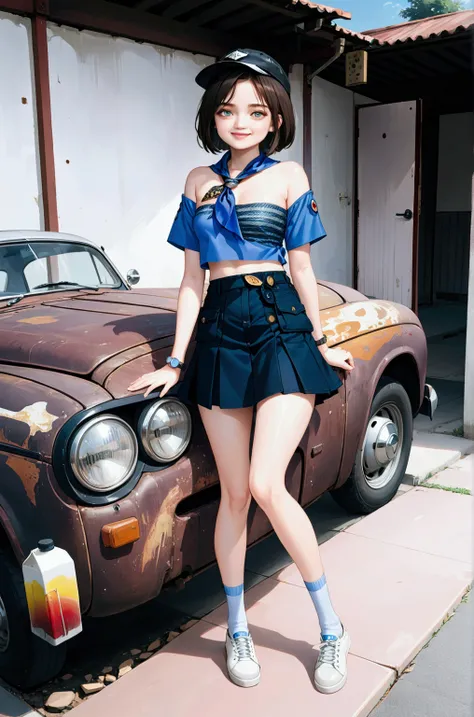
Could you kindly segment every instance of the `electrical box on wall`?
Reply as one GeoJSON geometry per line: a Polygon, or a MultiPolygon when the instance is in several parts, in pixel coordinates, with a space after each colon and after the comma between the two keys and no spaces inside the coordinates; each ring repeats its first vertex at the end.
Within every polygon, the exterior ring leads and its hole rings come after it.
{"type": "Polygon", "coordinates": [[[348,87],[367,83],[367,76],[368,54],[366,50],[359,50],[350,52],[345,55],[346,69],[346,86],[348,87]]]}

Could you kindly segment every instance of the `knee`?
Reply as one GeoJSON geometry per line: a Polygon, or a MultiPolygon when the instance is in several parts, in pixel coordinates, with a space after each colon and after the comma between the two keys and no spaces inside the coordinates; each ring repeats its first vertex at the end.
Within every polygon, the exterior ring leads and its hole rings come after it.
{"type": "MultiPolygon", "coordinates": [[[[275,485],[275,481],[270,477],[251,475],[249,482],[250,490],[251,494],[257,503],[265,512],[273,507],[278,500],[282,492],[281,486],[275,485]]],[[[283,490],[287,490],[284,487],[283,490]]]]}
{"type": "Polygon", "coordinates": [[[239,513],[247,511],[249,507],[251,497],[250,490],[248,487],[239,489],[225,490],[221,490],[221,503],[226,504],[230,511],[234,513],[239,513]]]}

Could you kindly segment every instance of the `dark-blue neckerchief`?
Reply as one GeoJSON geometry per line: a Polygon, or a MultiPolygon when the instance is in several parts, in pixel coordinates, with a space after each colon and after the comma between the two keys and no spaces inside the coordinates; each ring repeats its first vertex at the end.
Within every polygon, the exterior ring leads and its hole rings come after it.
{"type": "Polygon", "coordinates": [[[235,198],[233,190],[243,180],[279,162],[276,160],[272,159],[262,152],[257,157],[250,161],[244,169],[234,178],[230,176],[228,168],[228,162],[232,153],[228,150],[218,162],[210,166],[213,171],[224,179],[224,184],[212,188],[207,192],[202,201],[218,196],[217,200],[213,207],[213,216],[221,227],[230,232],[239,239],[243,240],[239,225],[235,207],[235,198]]]}

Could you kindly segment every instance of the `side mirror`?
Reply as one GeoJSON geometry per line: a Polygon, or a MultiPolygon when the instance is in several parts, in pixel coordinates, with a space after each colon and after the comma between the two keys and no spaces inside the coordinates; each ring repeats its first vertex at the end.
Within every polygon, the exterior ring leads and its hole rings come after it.
{"type": "Polygon", "coordinates": [[[137,284],[140,280],[140,276],[139,272],[135,269],[132,269],[127,272],[126,279],[127,277],[127,282],[132,286],[137,284]]]}

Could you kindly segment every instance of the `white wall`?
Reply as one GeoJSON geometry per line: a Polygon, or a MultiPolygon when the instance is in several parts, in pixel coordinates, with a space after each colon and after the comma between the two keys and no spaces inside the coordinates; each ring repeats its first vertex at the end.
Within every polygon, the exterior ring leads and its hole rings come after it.
{"type": "MultiPolygon", "coordinates": [[[[197,72],[211,62],[212,58],[77,30],[50,24],[49,29],[50,74],[54,144],[60,229],[85,236],[103,246],[123,273],[130,268],[137,268],[141,276],[140,286],[175,286],[180,283],[183,269],[183,253],[165,242],[177,210],[186,175],[196,165],[213,163],[218,159],[198,148],[194,126],[195,114],[202,91],[193,80],[197,72]]],[[[295,66],[291,74],[292,95],[297,121],[297,134],[293,147],[279,154],[277,159],[303,161],[302,112],[303,66],[295,66]]]]}
{"type": "Polygon", "coordinates": [[[354,103],[353,92],[316,77],[313,81],[312,96],[312,185],[322,221],[329,236],[316,244],[312,251],[312,261],[316,277],[345,284],[352,285],[353,221],[353,181],[354,103]],[[341,200],[340,194],[348,197],[341,200]]]}
{"type": "Polygon", "coordinates": [[[376,104],[379,102],[377,101],[360,94],[356,92],[355,91],[353,96],[354,100],[354,105],[357,106],[362,106],[372,104],[376,104]]]}
{"type": "Polygon", "coordinates": [[[198,147],[194,127],[195,112],[202,92],[194,81],[195,74],[213,59],[182,52],[51,24],[48,28],[53,127],[60,229],[85,236],[103,246],[123,273],[133,266],[141,275],[140,286],[176,286],[180,283],[184,264],[182,252],[166,242],[169,229],[176,214],[188,170],[200,164],[210,164],[216,159],[198,147]]]}
{"type": "Polygon", "coordinates": [[[471,211],[471,184],[473,168],[472,153],[474,141],[474,131],[473,114],[468,112],[441,116],[439,130],[438,188],[437,193],[437,212],[448,212],[471,211]]]}
{"type": "Polygon", "coordinates": [[[34,82],[32,75],[31,20],[0,12],[0,229],[42,229],[42,200],[40,196],[40,180],[36,130],[36,120],[34,82]]]}
{"type": "Polygon", "coordinates": [[[296,131],[294,143],[290,148],[279,153],[275,158],[282,161],[296,161],[303,165],[303,65],[299,64],[293,66],[289,76],[291,88],[291,98],[294,109],[296,124],[296,131]]]}

